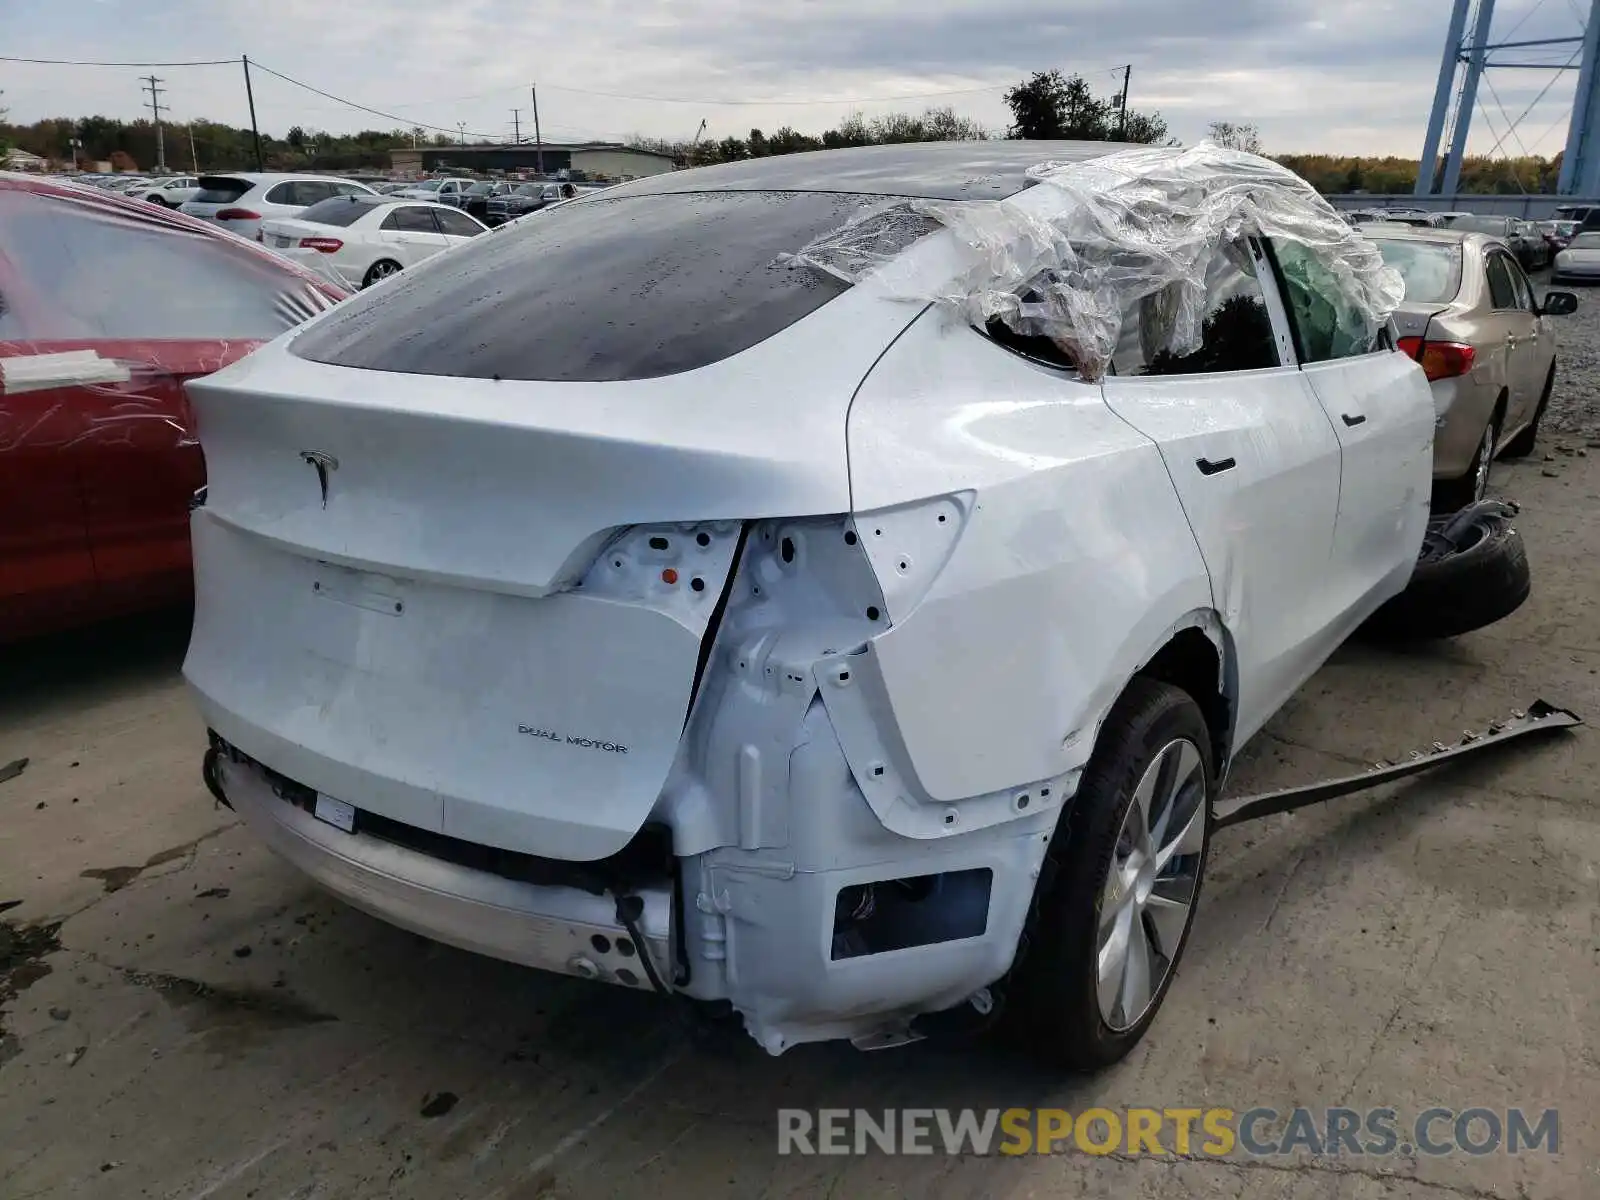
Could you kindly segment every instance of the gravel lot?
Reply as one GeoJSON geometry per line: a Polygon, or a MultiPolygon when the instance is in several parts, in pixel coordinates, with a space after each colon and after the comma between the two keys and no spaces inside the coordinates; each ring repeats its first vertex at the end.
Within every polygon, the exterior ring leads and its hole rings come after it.
{"type": "MultiPolygon", "coordinates": [[[[178,678],[184,625],[156,620],[30,647],[0,659],[0,765],[27,755],[27,770],[0,785],[0,902],[14,901],[0,935],[0,1196],[80,1198],[619,1197],[1206,1197],[1257,1200],[1587,1200],[1600,1194],[1600,821],[1593,806],[1600,740],[1584,729],[1406,783],[1219,834],[1193,941],[1164,1014],[1133,1058],[1097,1079],[1063,1079],[977,1044],[927,1044],[874,1056],[825,1045],[772,1060],[741,1040],[712,1045],[687,1037],[652,997],[525,971],[427,943],[323,898],[210,802],[197,777],[203,734],[178,678]],[[1327,1106],[1560,1108],[1561,1154],[1364,1158],[895,1157],[777,1158],[776,1107],[1131,1106],[1327,1106]]],[[[1243,793],[1346,772],[1499,717],[1539,696],[1600,718],[1600,641],[1592,614],[1600,583],[1600,461],[1553,437],[1550,452],[1496,473],[1497,487],[1522,500],[1537,589],[1528,606],[1498,626],[1452,643],[1403,651],[1350,645],[1310,682],[1247,752],[1234,784],[1243,793]]]]}
{"type": "MultiPolygon", "coordinates": [[[[1568,317],[1556,318],[1560,332],[1557,378],[1544,426],[1553,433],[1571,435],[1586,440],[1600,439],[1600,289],[1579,287],[1563,283],[1562,290],[1574,290],[1579,298],[1579,310],[1568,317]]],[[[1542,288],[1550,287],[1546,276],[1542,288]]]]}

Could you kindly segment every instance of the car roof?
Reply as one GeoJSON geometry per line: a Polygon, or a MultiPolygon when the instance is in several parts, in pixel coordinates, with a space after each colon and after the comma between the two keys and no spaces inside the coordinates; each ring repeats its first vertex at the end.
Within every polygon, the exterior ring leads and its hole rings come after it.
{"type": "Polygon", "coordinates": [[[1440,226],[1419,226],[1398,222],[1373,222],[1363,232],[1367,237],[1380,236],[1388,238],[1459,243],[1474,237],[1487,238],[1491,236],[1479,232],[1467,231],[1440,226]]]}
{"type": "Polygon", "coordinates": [[[1444,227],[1422,227],[1396,223],[1374,223],[1362,228],[1363,236],[1385,240],[1427,242],[1437,244],[1500,244],[1500,239],[1491,234],[1481,232],[1444,227]]]}
{"type": "Polygon", "coordinates": [[[1025,171],[1042,162],[1082,162],[1130,147],[1119,143],[1064,141],[989,141],[985,140],[866,146],[774,156],[666,173],[607,188],[604,197],[723,191],[823,192],[957,200],[1006,198],[1030,186],[1025,171]]]}
{"type": "Polygon", "coordinates": [[[310,180],[343,183],[360,183],[361,181],[342,176],[297,172],[260,172],[220,170],[203,172],[199,175],[208,178],[231,178],[252,181],[257,183],[278,182],[288,180],[310,180]]]}
{"type": "Polygon", "coordinates": [[[458,207],[424,199],[404,197],[387,194],[363,194],[359,193],[331,197],[317,203],[318,205],[341,201],[362,206],[374,210],[398,207],[420,207],[438,209],[459,213],[465,211],[458,207]]]}

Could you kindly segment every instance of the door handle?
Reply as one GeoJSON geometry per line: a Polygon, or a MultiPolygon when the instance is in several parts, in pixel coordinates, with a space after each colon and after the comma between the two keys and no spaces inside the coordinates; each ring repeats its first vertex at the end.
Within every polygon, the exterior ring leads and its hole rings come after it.
{"type": "Polygon", "coordinates": [[[1196,459],[1196,465],[1202,474],[1209,477],[1236,468],[1236,458],[1230,457],[1214,461],[1203,457],[1196,459]]]}
{"type": "Polygon", "coordinates": [[[1356,427],[1366,422],[1368,417],[1364,414],[1341,414],[1341,419],[1347,427],[1356,427]]]}

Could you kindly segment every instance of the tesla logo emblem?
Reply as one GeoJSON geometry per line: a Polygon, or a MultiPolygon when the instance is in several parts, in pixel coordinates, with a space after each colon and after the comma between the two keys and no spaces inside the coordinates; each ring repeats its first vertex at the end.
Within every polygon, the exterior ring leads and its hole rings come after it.
{"type": "Polygon", "coordinates": [[[322,507],[326,510],[328,499],[328,484],[330,472],[338,469],[339,461],[335,456],[319,451],[307,450],[300,452],[299,457],[316,470],[321,494],[322,507]]]}

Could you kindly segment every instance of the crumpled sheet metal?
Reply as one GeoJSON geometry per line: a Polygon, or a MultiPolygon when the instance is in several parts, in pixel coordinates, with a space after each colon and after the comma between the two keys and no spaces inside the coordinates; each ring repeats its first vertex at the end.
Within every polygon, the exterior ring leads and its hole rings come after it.
{"type": "Polygon", "coordinates": [[[1077,363],[1086,379],[1104,376],[1128,315],[1138,313],[1146,349],[1184,355],[1200,349],[1206,305],[1206,264],[1216,251],[1251,235],[1301,243],[1330,271],[1338,286],[1375,335],[1404,296],[1403,281],[1378,252],[1299,176],[1268,159],[1204,142],[1189,148],[1150,147],[1117,151],[1083,162],[1038,164],[1027,173],[1035,185],[1005,200],[954,202],[910,199],[872,207],[789,257],[794,261],[903,300],[945,304],[981,327],[994,318],[1018,334],[1048,337],[1077,363]],[[941,226],[953,233],[952,239],[921,239],[941,226]]]}

